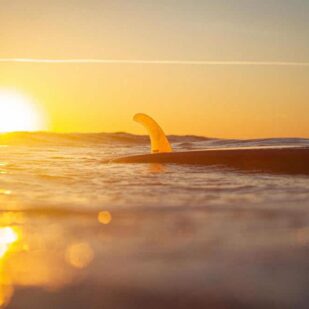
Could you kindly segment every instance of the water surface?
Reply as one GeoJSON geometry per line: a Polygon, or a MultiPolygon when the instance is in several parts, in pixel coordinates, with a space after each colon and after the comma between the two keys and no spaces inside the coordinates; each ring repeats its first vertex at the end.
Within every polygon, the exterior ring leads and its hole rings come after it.
{"type": "MultiPolygon", "coordinates": [[[[243,171],[214,166],[139,164],[105,164],[106,160],[117,156],[149,152],[148,137],[122,133],[108,134],[75,134],[19,133],[0,135],[0,304],[9,308],[169,308],[173,307],[258,308],[262,307],[305,308],[309,306],[308,292],[309,280],[309,176],[295,175],[243,171]]],[[[171,136],[171,141],[176,150],[191,150],[211,148],[271,146],[309,146],[309,139],[222,140],[191,136],[171,136]]]]}

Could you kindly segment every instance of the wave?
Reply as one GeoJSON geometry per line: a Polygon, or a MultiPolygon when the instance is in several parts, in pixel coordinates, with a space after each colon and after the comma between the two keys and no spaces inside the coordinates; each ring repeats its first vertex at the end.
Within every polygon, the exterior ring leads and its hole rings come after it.
{"type": "Polygon", "coordinates": [[[25,145],[29,146],[34,145],[50,145],[73,146],[89,146],[91,143],[96,145],[101,144],[120,143],[124,144],[141,143],[147,143],[147,136],[142,136],[125,133],[121,132],[111,133],[62,133],[40,132],[16,132],[12,133],[8,133],[0,134],[0,145],[25,145]]]}
{"type": "MultiPolygon", "coordinates": [[[[74,146],[81,147],[86,146],[113,145],[140,145],[149,146],[149,137],[145,135],[136,135],[124,132],[106,133],[62,133],[40,132],[15,132],[13,133],[4,133],[0,134],[0,145],[42,146],[45,145],[74,146]]],[[[170,141],[176,149],[195,149],[223,147],[237,147],[260,146],[309,146],[309,138],[281,138],[247,139],[243,140],[239,139],[227,139],[213,138],[201,136],[189,135],[169,135],[168,137],[170,141]]]]}

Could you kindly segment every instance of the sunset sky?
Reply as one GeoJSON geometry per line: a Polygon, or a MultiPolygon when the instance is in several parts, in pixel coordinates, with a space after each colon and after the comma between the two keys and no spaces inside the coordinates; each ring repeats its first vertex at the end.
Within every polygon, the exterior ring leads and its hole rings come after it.
{"type": "Polygon", "coordinates": [[[168,134],[193,134],[220,137],[252,138],[257,137],[309,137],[309,17],[309,0],[168,0],[162,1],[128,0],[65,0],[0,0],[0,90],[17,92],[29,98],[45,114],[46,122],[44,129],[60,132],[73,132],[124,131],[140,134],[144,133],[143,129],[132,121],[132,116],[138,112],[147,113],[157,119],[168,134]],[[77,59],[181,61],[238,61],[238,65],[216,64],[112,63],[20,63],[3,61],[8,58],[51,59],[77,59]],[[300,65],[282,65],[292,62],[300,65]],[[253,63],[242,65],[243,61],[253,63]],[[260,63],[269,61],[270,65],[260,63]]]}

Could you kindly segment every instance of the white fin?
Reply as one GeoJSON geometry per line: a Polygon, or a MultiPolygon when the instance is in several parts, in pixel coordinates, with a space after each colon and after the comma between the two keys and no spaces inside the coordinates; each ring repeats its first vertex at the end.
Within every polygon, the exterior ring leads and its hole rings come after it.
{"type": "Polygon", "coordinates": [[[171,146],[165,134],[159,125],[150,117],[148,115],[139,113],[135,115],[133,119],[137,122],[143,125],[147,130],[149,134],[151,142],[151,151],[154,153],[167,152],[171,152],[173,151],[171,146]]]}

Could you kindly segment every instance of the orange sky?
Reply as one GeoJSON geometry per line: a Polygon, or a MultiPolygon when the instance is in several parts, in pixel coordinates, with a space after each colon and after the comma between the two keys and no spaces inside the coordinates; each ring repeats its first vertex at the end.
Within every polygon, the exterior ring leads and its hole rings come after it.
{"type": "MultiPolygon", "coordinates": [[[[138,112],[147,113],[157,119],[168,134],[194,134],[219,137],[237,137],[241,138],[290,136],[309,137],[309,92],[308,88],[309,66],[182,65],[142,64],[68,64],[0,63],[0,89],[12,89],[32,98],[48,117],[51,130],[61,132],[128,131],[134,133],[143,133],[143,129],[132,121],[132,116],[138,112]]],[[[0,12],[0,37],[1,43],[0,58],[21,58],[73,59],[80,58],[160,60],[273,61],[309,62],[309,50],[306,30],[309,23],[305,13],[309,11],[308,2],[299,0],[294,2],[272,0],[267,2],[254,0],[246,3],[242,1],[199,1],[193,6],[182,0],[176,6],[174,1],[159,1],[154,4],[149,1],[133,1],[129,4],[119,0],[114,2],[84,1],[53,2],[29,0],[26,6],[24,1],[3,1],[5,10],[0,12]]]]}

